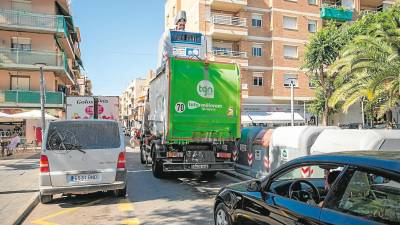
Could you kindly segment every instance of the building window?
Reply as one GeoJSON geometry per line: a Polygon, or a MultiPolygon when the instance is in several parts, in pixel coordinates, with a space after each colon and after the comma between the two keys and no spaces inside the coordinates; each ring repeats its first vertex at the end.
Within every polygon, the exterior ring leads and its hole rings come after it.
{"type": "Polygon", "coordinates": [[[252,49],[252,56],[254,56],[258,57],[262,56],[262,48],[259,46],[253,46],[252,49]]]}
{"type": "Polygon", "coordinates": [[[284,87],[290,87],[293,82],[294,87],[298,87],[298,75],[294,74],[285,74],[284,77],[284,87]]]}
{"type": "Polygon", "coordinates": [[[257,73],[253,74],[253,86],[263,86],[263,74],[261,73],[257,73]]]}
{"type": "Polygon", "coordinates": [[[29,90],[30,88],[30,77],[28,76],[11,76],[11,90],[29,90]]]}
{"type": "Polygon", "coordinates": [[[12,10],[18,11],[31,12],[32,12],[32,1],[30,0],[12,0],[11,5],[12,10]]]}
{"type": "Polygon", "coordinates": [[[308,31],[312,33],[315,33],[317,30],[317,21],[315,20],[309,20],[308,23],[308,31]]]}
{"type": "Polygon", "coordinates": [[[317,5],[317,0],[308,0],[308,3],[311,5],[317,5]]]}
{"type": "Polygon", "coordinates": [[[284,46],[284,58],[291,59],[297,59],[298,57],[298,48],[297,46],[285,45],[284,46]]]}
{"type": "Polygon", "coordinates": [[[31,40],[30,38],[12,37],[11,43],[11,47],[13,50],[26,51],[31,51],[31,40]]]}
{"type": "Polygon", "coordinates": [[[258,27],[262,27],[262,15],[257,14],[253,14],[252,17],[252,26],[257,28],[258,27]]]}
{"type": "Polygon", "coordinates": [[[286,29],[297,30],[297,17],[295,17],[283,16],[283,28],[286,29]]]}

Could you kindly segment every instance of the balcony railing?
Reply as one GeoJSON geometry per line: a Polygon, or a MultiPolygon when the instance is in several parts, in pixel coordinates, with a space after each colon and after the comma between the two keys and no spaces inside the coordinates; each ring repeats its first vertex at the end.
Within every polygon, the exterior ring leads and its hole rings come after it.
{"type": "Polygon", "coordinates": [[[24,51],[16,49],[10,49],[0,48],[0,63],[3,67],[7,67],[7,65],[18,65],[35,66],[36,63],[45,63],[49,67],[64,67],[65,57],[64,53],[55,52],[47,51],[24,51]]]}
{"type": "MultiPolygon", "coordinates": [[[[15,90],[6,90],[4,91],[0,91],[0,105],[3,104],[17,105],[22,104],[40,104],[40,91],[15,90]]],[[[62,92],[47,92],[46,90],[46,105],[48,104],[59,105],[63,105],[64,103],[64,97],[66,95],[62,92]]]]}
{"type": "Polygon", "coordinates": [[[321,18],[327,20],[325,19],[330,19],[340,21],[351,21],[353,17],[353,11],[348,9],[343,8],[333,5],[326,5],[321,8],[321,18]]]}
{"type": "Polygon", "coordinates": [[[212,23],[215,24],[228,25],[233,26],[246,27],[246,18],[235,17],[231,16],[218,14],[214,14],[211,18],[212,23]]]}
{"type": "Polygon", "coordinates": [[[71,70],[68,65],[67,57],[64,52],[41,51],[24,51],[16,49],[10,49],[0,48],[0,68],[19,69],[25,69],[36,70],[39,68],[34,64],[41,63],[47,64],[44,68],[45,70],[56,71],[60,72],[64,71],[72,82],[73,80],[73,74],[71,70]]]}
{"type": "Polygon", "coordinates": [[[219,56],[232,57],[245,58],[247,57],[247,53],[246,52],[234,51],[217,50],[214,49],[212,53],[213,53],[214,56],[219,56]]]}
{"type": "Polygon", "coordinates": [[[66,28],[64,17],[60,15],[50,15],[17,11],[0,9],[0,27],[15,29],[21,29],[36,30],[48,32],[63,32],[66,28]]]}

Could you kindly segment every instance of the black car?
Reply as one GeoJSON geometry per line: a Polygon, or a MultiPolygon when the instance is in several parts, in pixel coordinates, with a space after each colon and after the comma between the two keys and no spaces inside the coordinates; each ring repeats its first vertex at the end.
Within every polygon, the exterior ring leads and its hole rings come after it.
{"type": "Polygon", "coordinates": [[[278,224],[293,225],[308,224],[336,224],[340,225],[351,224],[400,224],[400,152],[375,151],[361,152],[356,151],[303,157],[290,161],[273,172],[267,177],[261,180],[253,180],[235,184],[222,188],[215,199],[214,218],[216,225],[278,224]]]}

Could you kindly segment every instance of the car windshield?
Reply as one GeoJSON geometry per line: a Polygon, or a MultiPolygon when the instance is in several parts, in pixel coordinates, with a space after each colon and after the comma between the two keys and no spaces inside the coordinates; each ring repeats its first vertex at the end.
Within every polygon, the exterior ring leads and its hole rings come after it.
{"type": "Polygon", "coordinates": [[[63,122],[50,123],[49,130],[47,138],[47,146],[46,144],[48,150],[68,150],[69,148],[92,149],[99,149],[116,148],[120,147],[121,143],[120,142],[119,129],[117,124],[113,122],[107,121],[67,121],[63,122]]]}

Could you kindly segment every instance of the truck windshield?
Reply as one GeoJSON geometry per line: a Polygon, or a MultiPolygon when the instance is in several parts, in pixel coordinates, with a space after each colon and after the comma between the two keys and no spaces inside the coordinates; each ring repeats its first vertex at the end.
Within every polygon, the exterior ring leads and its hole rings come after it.
{"type": "Polygon", "coordinates": [[[86,149],[84,150],[96,149],[119,148],[121,144],[120,141],[119,130],[118,126],[115,122],[107,121],[64,121],[62,122],[58,122],[50,123],[47,138],[46,149],[51,150],[63,150],[86,149]]]}

